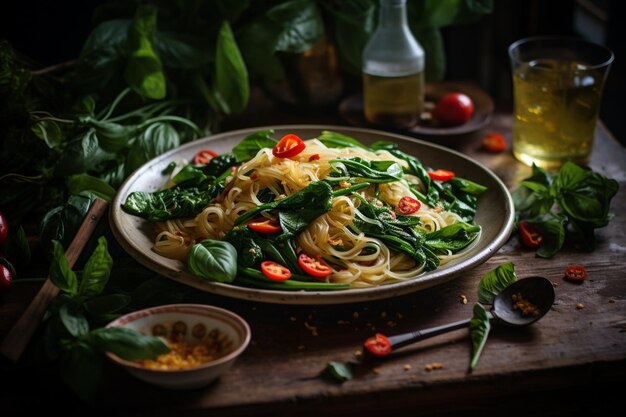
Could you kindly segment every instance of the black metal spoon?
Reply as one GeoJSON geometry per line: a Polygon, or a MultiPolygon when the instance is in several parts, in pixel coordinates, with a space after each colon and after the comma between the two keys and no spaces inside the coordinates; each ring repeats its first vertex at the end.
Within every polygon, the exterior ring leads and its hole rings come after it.
{"type": "MultiPolygon", "coordinates": [[[[535,276],[518,280],[497,294],[494,300],[492,309],[488,312],[488,317],[496,323],[502,323],[514,326],[524,326],[532,324],[544,316],[550,309],[554,301],[555,295],[552,283],[544,277],[535,276]],[[536,313],[524,315],[519,309],[514,308],[513,295],[521,294],[523,298],[536,307],[536,313]]],[[[391,346],[390,350],[375,346],[373,352],[371,345],[365,344],[365,352],[372,356],[382,357],[401,347],[441,334],[466,327],[468,327],[471,319],[464,320],[426,329],[412,331],[405,333],[387,337],[391,346]]],[[[385,345],[387,341],[379,341],[385,345]]]]}

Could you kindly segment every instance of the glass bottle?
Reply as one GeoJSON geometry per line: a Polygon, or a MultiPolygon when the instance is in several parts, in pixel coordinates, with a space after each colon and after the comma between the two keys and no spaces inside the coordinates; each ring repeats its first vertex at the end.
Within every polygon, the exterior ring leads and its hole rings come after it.
{"type": "Polygon", "coordinates": [[[424,51],[412,34],[407,24],[406,0],[380,0],[380,11],[378,27],[363,50],[363,75],[364,113],[368,122],[386,127],[409,128],[418,122],[422,111],[424,99],[424,51]]]}

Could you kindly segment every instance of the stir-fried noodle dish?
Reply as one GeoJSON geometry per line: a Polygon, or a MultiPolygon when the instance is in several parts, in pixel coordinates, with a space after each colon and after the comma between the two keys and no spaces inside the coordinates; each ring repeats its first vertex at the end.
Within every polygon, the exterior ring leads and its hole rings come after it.
{"type": "Polygon", "coordinates": [[[316,138],[304,140],[291,133],[275,141],[272,130],[258,132],[245,138],[229,153],[218,155],[210,150],[201,150],[192,161],[172,161],[164,173],[166,184],[162,190],[152,193],[137,191],[130,194],[123,205],[124,211],[154,221],[156,230],[153,250],[162,256],[186,262],[189,271],[202,279],[276,290],[336,290],[377,286],[395,282],[418,279],[423,272],[433,270],[466,253],[480,239],[481,227],[473,223],[478,198],[487,188],[474,182],[455,176],[454,167],[424,167],[417,158],[402,151],[394,143],[381,141],[366,147],[356,139],[334,132],[323,132],[316,138]]]}

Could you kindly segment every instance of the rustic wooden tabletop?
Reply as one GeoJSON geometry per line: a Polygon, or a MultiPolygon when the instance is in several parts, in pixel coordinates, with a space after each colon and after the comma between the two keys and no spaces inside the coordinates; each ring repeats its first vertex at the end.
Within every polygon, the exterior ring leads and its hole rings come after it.
{"type": "MultiPolygon", "coordinates": [[[[293,306],[265,304],[207,296],[210,303],[235,311],[249,322],[253,335],[252,343],[230,372],[204,389],[180,392],[166,391],[140,382],[111,365],[107,367],[103,387],[93,406],[77,405],[74,398],[41,393],[36,370],[25,364],[3,372],[2,385],[11,384],[0,395],[8,397],[8,409],[44,404],[48,407],[104,414],[176,415],[398,415],[405,412],[442,416],[499,414],[505,415],[615,415],[620,408],[621,398],[614,393],[626,380],[626,193],[626,151],[600,122],[596,130],[596,138],[590,167],[619,181],[621,189],[612,202],[614,217],[608,227],[597,230],[597,249],[590,253],[567,246],[552,259],[542,259],[521,246],[515,235],[489,261],[455,280],[420,292],[388,300],[333,306],[293,306]],[[553,281],[557,301],[544,319],[529,328],[494,327],[475,371],[467,374],[471,345],[465,328],[407,347],[381,362],[358,361],[354,353],[374,331],[391,334],[448,323],[471,317],[478,282],[484,273],[507,261],[514,262],[519,277],[541,275],[553,281]],[[356,362],[356,378],[342,383],[319,377],[329,361],[356,362]],[[584,263],[590,275],[581,286],[562,280],[565,266],[584,263]],[[428,364],[441,363],[441,369],[427,370],[428,364]]],[[[488,130],[500,131],[510,140],[512,118],[510,112],[496,112],[489,126],[468,136],[447,139],[443,144],[469,155],[494,171],[510,189],[530,172],[529,168],[517,162],[509,152],[493,155],[480,150],[480,140],[488,130]]],[[[0,337],[5,334],[36,292],[37,285],[22,286],[0,300],[0,337]]],[[[246,127],[263,120],[263,126],[277,122],[278,117],[261,106],[255,118],[226,121],[225,128],[246,127]]],[[[282,124],[296,122],[343,123],[334,116],[322,120],[314,115],[294,115],[292,120],[281,119],[282,124]]]]}

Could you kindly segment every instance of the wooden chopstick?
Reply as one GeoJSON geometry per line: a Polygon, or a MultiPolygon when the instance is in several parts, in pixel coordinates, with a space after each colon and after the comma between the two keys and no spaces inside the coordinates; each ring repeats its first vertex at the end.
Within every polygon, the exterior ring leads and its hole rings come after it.
{"type": "MultiPolygon", "coordinates": [[[[39,291],[28,307],[9,332],[0,345],[0,353],[8,359],[14,362],[17,362],[38,326],[51,300],[58,294],[59,290],[51,281],[48,277],[39,291]]],[[[110,203],[98,198],[92,204],[77,233],[65,252],[70,268],[72,268],[94,231],[98,223],[105,213],[110,203]]]]}

